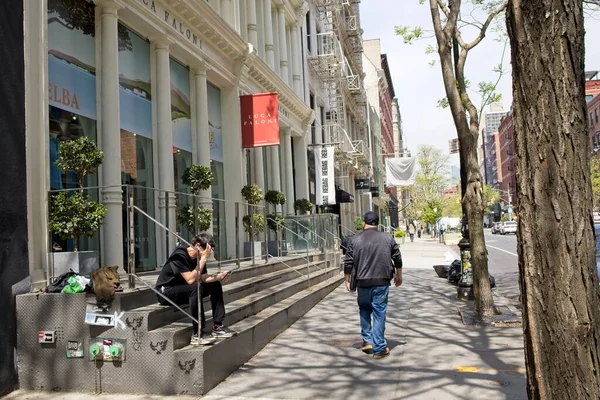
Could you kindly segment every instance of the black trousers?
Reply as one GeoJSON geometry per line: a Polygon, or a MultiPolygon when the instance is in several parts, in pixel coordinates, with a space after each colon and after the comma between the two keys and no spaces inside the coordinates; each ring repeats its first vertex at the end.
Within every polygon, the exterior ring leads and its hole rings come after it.
{"type": "MultiPolygon", "coordinates": [[[[169,287],[165,287],[163,294],[170,300],[179,305],[189,304],[191,313],[194,318],[198,319],[198,299],[197,284],[191,285],[181,285],[169,287]]],[[[213,319],[214,325],[222,325],[225,315],[225,311],[222,286],[220,281],[210,283],[202,283],[201,288],[202,298],[210,296],[213,319]]],[[[201,330],[203,331],[205,327],[205,315],[203,302],[201,302],[201,330]]],[[[160,305],[169,305],[169,303],[158,295],[160,305]]],[[[198,324],[193,321],[193,328],[194,334],[198,334],[198,324]]]]}

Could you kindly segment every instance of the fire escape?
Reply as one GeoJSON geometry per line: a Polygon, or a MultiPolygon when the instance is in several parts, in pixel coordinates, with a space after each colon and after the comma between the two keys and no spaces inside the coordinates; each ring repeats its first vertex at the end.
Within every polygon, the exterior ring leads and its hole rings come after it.
{"type": "Polygon", "coordinates": [[[343,167],[354,169],[357,177],[369,177],[371,172],[369,142],[368,138],[366,94],[363,86],[362,51],[362,41],[359,16],[359,0],[315,0],[314,3],[319,10],[324,32],[317,34],[317,50],[315,55],[309,57],[309,61],[316,74],[323,82],[327,98],[328,110],[323,128],[325,133],[325,142],[336,145],[336,160],[343,167]],[[346,129],[350,123],[345,116],[353,121],[352,128],[352,138],[346,129]]]}

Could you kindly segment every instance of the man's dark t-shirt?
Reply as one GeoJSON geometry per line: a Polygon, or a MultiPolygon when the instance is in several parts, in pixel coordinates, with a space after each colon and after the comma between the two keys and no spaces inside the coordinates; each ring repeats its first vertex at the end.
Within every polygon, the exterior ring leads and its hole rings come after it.
{"type": "MultiPolygon", "coordinates": [[[[185,272],[190,272],[197,268],[197,260],[190,257],[186,246],[181,246],[174,250],[163,267],[159,275],[155,286],[160,289],[161,286],[168,287],[186,285],[188,284],[180,273],[185,272]]],[[[206,274],[206,264],[202,270],[202,274],[206,274]]]]}

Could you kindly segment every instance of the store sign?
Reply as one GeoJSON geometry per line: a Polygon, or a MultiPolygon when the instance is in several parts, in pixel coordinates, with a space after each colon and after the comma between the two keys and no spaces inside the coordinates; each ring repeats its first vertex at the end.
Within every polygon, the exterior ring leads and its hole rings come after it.
{"type": "Polygon", "coordinates": [[[202,41],[177,17],[169,11],[164,8],[165,7],[155,0],[138,0],[138,2],[154,13],[154,14],[166,24],[170,26],[172,30],[176,31],[179,35],[185,39],[195,47],[202,50],[202,41]]]}
{"type": "Polygon", "coordinates": [[[316,199],[316,205],[322,205],[335,204],[336,202],[335,192],[334,165],[334,147],[322,147],[314,152],[315,156],[316,188],[317,188],[316,199]]]}
{"type": "Polygon", "coordinates": [[[58,108],[92,119],[96,119],[96,80],[94,75],[64,60],[62,60],[50,54],[48,57],[48,74],[49,78],[48,89],[49,104],[58,108]]]}
{"type": "Polygon", "coordinates": [[[449,140],[449,153],[451,154],[455,154],[459,153],[459,141],[456,137],[456,139],[453,139],[449,140]]]}
{"type": "Polygon", "coordinates": [[[370,187],[370,191],[372,195],[372,197],[377,198],[380,196],[379,191],[379,187],[375,186],[371,186],[373,187],[370,187]]]}
{"type": "Polygon", "coordinates": [[[355,189],[360,190],[365,189],[369,189],[370,187],[370,181],[368,178],[364,178],[362,179],[355,179],[355,189]]]}
{"type": "Polygon", "coordinates": [[[278,107],[278,93],[264,93],[242,96],[240,97],[241,109],[242,133],[242,148],[251,148],[267,146],[279,145],[280,141],[278,107]]]}

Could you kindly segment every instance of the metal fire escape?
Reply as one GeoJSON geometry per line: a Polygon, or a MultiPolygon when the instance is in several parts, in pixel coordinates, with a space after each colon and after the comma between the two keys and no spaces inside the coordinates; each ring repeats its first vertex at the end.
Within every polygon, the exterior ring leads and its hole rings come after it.
{"type": "Polygon", "coordinates": [[[308,59],[315,72],[323,82],[327,97],[328,107],[324,128],[327,143],[332,143],[336,145],[337,160],[356,170],[356,175],[367,177],[371,174],[370,153],[368,146],[366,96],[362,82],[364,76],[362,70],[362,42],[359,15],[359,0],[315,0],[314,3],[320,12],[323,25],[323,33],[317,34],[317,52],[308,59]],[[354,121],[352,138],[348,133],[346,115],[354,121]]]}

